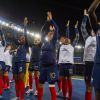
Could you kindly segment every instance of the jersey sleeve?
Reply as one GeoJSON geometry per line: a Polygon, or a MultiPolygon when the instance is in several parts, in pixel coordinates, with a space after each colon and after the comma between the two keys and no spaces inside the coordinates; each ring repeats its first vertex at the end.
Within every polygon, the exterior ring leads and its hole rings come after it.
{"type": "Polygon", "coordinates": [[[84,16],[83,20],[82,21],[81,27],[81,31],[84,41],[86,41],[86,40],[89,36],[88,31],[87,33],[86,25],[88,17],[89,16],[84,16]]]}

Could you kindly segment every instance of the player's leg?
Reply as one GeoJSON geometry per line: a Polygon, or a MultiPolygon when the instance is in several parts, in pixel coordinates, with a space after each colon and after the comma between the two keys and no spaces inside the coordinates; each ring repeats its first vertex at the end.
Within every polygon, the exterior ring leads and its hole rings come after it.
{"type": "Polygon", "coordinates": [[[67,95],[68,91],[68,86],[67,77],[64,77],[63,75],[62,80],[62,90],[64,99],[66,100],[67,95]]]}
{"type": "Polygon", "coordinates": [[[100,0],[94,0],[92,4],[91,5],[88,10],[89,14],[92,14],[96,9],[100,3],[100,0]]]}
{"type": "Polygon", "coordinates": [[[100,75],[99,77],[100,73],[100,64],[94,64],[93,73],[93,83],[92,83],[94,87],[95,91],[95,100],[100,100],[100,75]]]}
{"type": "Polygon", "coordinates": [[[26,63],[26,67],[25,80],[25,89],[28,85],[29,87],[29,74],[28,70],[29,66],[29,63],[26,63]]]}
{"type": "Polygon", "coordinates": [[[85,66],[86,64],[85,69],[85,81],[86,89],[85,96],[85,100],[92,100],[92,92],[91,79],[93,67],[94,63],[92,62],[85,62],[85,66]]]}
{"type": "Polygon", "coordinates": [[[25,94],[29,94],[33,92],[33,78],[34,68],[32,64],[33,63],[30,63],[28,71],[29,71],[29,90],[25,92],[27,93],[25,94]]]}
{"type": "Polygon", "coordinates": [[[5,71],[4,74],[3,78],[4,82],[4,89],[9,89],[10,85],[9,82],[8,71],[5,71]]]}
{"type": "MultiPolygon", "coordinates": [[[[58,88],[57,95],[61,95],[60,94],[62,91],[62,81],[61,77],[59,77],[57,84],[58,84],[58,88]]],[[[60,66],[58,64],[58,68],[59,76],[60,76],[60,66]]]]}
{"type": "Polygon", "coordinates": [[[14,73],[15,85],[16,97],[18,99],[19,99],[19,95],[20,89],[19,84],[20,86],[18,77],[17,73],[14,73]]]}
{"type": "Polygon", "coordinates": [[[18,76],[18,69],[17,64],[16,62],[14,67],[13,65],[13,73],[15,81],[15,88],[16,94],[16,98],[19,98],[19,91],[20,93],[19,88],[20,88],[19,85],[20,87],[18,76]]]}
{"type": "Polygon", "coordinates": [[[18,62],[18,75],[19,81],[19,85],[20,89],[19,87],[20,91],[20,100],[24,100],[24,96],[25,88],[25,81],[24,83],[25,79],[25,75],[26,67],[26,62],[18,62]]]}
{"type": "Polygon", "coordinates": [[[69,94],[68,100],[72,100],[72,81],[71,76],[69,76],[67,77],[68,87],[68,96],[69,94]]]}
{"type": "Polygon", "coordinates": [[[38,100],[42,100],[43,94],[43,88],[44,84],[47,80],[47,70],[46,69],[48,68],[41,66],[39,70],[40,71],[39,80],[38,95],[38,100]]]}
{"type": "Polygon", "coordinates": [[[34,76],[36,88],[36,90],[34,94],[34,95],[38,95],[38,91],[39,81],[39,71],[37,70],[38,71],[34,71],[34,76]]]}
{"type": "Polygon", "coordinates": [[[72,100],[72,81],[73,69],[73,65],[69,64],[67,65],[67,69],[66,73],[67,71],[67,76],[68,88],[68,96],[69,94],[68,100],[72,100]]]}
{"type": "Polygon", "coordinates": [[[2,96],[3,88],[3,67],[6,65],[2,62],[0,62],[0,96],[2,96]]]}
{"type": "Polygon", "coordinates": [[[59,93],[62,93],[62,80],[60,76],[57,83],[58,87],[57,96],[61,94],[59,93]]]}
{"type": "Polygon", "coordinates": [[[9,74],[10,66],[6,65],[4,73],[4,89],[9,89],[10,87],[9,79],[8,74],[9,74]]]}
{"type": "Polygon", "coordinates": [[[58,74],[58,69],[57,65],[52,65],[48,67],[47,72],[48,73],[47,76],[47,80],[49,84],[49,88],[51,95],[51,100],[56,100],[57,98],[55,86],[55,82],[57,82],[59,77],[58,76],[59,72],[58,74]]]}
{"type": "Polygon", "coordinates": [[[67,94],[68,90],[68,87],[66,74],[66,67],[65,69],[66,66],[62,65],[64,64],[61,64],[60,69],[60,77],[62,81],[62,90],[64,99],[66,99],[67,94]]]}
{"type": "Polygon", "coordinates": [[[19,73],[18,78],[19,76],[19,80],[20,90],[20,100],[24,100],[24,96],[25,88],[25,81],[24,83],[25,74],[26,73],[23,72],[19,73]]]}
{"type": "Polygon", "coordinates": [[[38,92],[38,100],[42,100],[43,94],[43,89],[44,85],[40,83],[39,85],[38,92]]]}
{"type": "Polygon", "coordinates": [[[49,83],[49,88],[51,95],[51,100],[57,100],[56,92],[55,85],[54,83],[49,83]]]}

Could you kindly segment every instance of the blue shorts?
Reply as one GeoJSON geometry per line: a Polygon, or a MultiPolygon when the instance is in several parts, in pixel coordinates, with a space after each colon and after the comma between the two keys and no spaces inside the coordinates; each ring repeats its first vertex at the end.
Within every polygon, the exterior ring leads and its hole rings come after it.
{"type": "Polygon", "coordinates": [[[95,88],[96,89],[100,89],[100,64],[94,64],[93,73],[93,85],[95,88]]]}
{"type": "Polygon", "coordinates": [[[85,70],[84,74],[85,80],[86,81],[90,83],[91,82],[92,74],[94,63],[95,62],[85,62],[85,70]]]}
{"type": "Polygon", "coordinates": [[[58,69],[57,65],[53,65],[51,66],[44,66],[46,67],[42,66],[40,68],[40,73],[39,80],[41,84],[45,84],[43,83],[48,82],[50,84],[55,84],[55,82],[57,82],[59,77],[58,70],[58,69]]]}
{"type": "Polygon", "coordinates": [[[26,71],[26,62],[15,62],[15,66],[13,68],[13,72],[14,74],[25,73],[26,71]]]}
{"type": "Polygon", "coordinates": [[[0,62],[0,71],[5,71],[5,62],[1,61],[0,62]]]}
{"type": "Polygon", "coordinates": [[[4,71],[7,72],[5,71],[10,71],[10,66],[9,65],[5,65],[5,67],[4,71]]]}
{"type": "Polygon", "coordinates": [[[64,77],[68,76],[72,76],[73,74],[73,65],[71,64],[60,64],[60,76],[64,76],[64,77]]]}
{"type": "Polygon", "coordinates": [[[39,62],[33,63],[31,62],[29,66],[29,71],[39,71],[39,62]]]}

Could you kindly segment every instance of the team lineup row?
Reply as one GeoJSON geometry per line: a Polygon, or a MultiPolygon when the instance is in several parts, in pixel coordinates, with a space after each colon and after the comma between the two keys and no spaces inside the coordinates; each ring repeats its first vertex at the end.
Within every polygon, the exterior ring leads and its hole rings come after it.
{"type": "MultiPolygon", "coordinates": [[[[47,12],[47,20],[43,26],[42,29],[41,33],[41,37],[38,37],[34,38],[34,42],[32,46],[29,45],[27,37],[27,27],[28,21],[26,17],[24,20],[24,34],[20,35],[18,39],[16,39],[16,35],[17,34],[13,33],[14,37],[12,42],[10,41],[11,42],[6,41],[5,37],[1,29],[0,38],[0,93],[1,97],[2,95],[3,86],[5,89],[9,89],[9,84],[8,73],[9,69],[12,69],[15,81],[16,99],[17,100],[24,100],[25,86],[25,82],[27,86],[28,80],[29,77],[29,90],[25,94],[29,94],[33,91],[32,86],[32,80],[33,82],[32,75],[34,71],[34,75],[36,86],[36,90],[34,94],[35,95],[37,95],[38,99],[38,100],[42,100],[43,94],[43,86],[45,82],[48,82],[51,95],[51,100],[57,100],[57,95],[62,91],[64,100],[72,100],[72,81],[71,77],[73,74],[74,54],[74,46],[78,44],[80,33],[79,35],[78,26],[78,20],[75,26],[75,33],[76,35],[74,41],[72,42],[70,38],[70,32],[69,25],[70,27],[70,22],[69,20],[66,26],[66,34],[64,35],[59,36],[59,30],[58,26],[54,20],[51,11],[47,12]],[[57,82],[59,88],[57,93],[56,94],[55,86],[55,82],[57,82]],[[44,38],[46,37],[47,39],[44,38]],[[26,76],[26,81],[25,79],[26,76]]],[[[95,0],[90,7],[88,11],[84,9],[84,17],[82,21],[81,28],[81,32],[85,42],[84,54],[85,70],[85,86],[86,84],[85,100],[92,100],[92,86],[95,88],[95,96],[96,100],[100,100],[100,81],[99,74],[100,70],[99,66],[100,62],[100,57],[99,52],[100,54],[100,48],[99,44],[100,40],[100,25],[97,21],[95,11],[98,6],[100,2],[100,0],[95,0]],[[88,20],[90,23],[91,28],[89,32],[88,32],[86,28],[87,22],[88,20]],[[91,78],[93,75],[93,82],[91,86],[91,78]]]]}

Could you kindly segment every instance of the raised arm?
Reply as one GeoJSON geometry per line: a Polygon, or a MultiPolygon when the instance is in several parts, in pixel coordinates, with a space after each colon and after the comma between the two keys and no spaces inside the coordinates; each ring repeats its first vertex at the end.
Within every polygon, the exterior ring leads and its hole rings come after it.
{"type": "Polygon", "coordinates": [[[86,41],[86,40],[89,36],[89,35],[86,28],[86,24],[89,16],[88,15],[86,10],[84,10],[84,17],[82,21],[81,27],[81,31],[84,41],[86,41]]]}
{"type": "Polygon", "coordinates": [[[28,39],[27,32],[27,28],[28,20],[26,16],[24,19],[24,35],[26,40],[26,44],[28,44],[28,39]]]}
{"type": "Polygon", "coordinates": [[[50,11],[48,15],[50,19],[51,24],[52,22],[53,24],[53,28],[55,32],[54,33],[53,37],[52,42],[55,43],[57,42],[59,35],[59,30],[58,26],[55,21],[54,21],[52,17],[52,13],[50,11]]]}
{"type": "Polygon", "coordinates": [[[73,45],[74,48],[75,46],[75,44],[76,46],[79,40],[79,35],[78,24],[78,20],[75,25],[75,32],[76,36],[74,40],[72,45],[73,45]]]}
{"type": "Polygon", "coordinates": [[[6,44],[5,37],[1,29],[0,32],[2,40],[2,45],[5,46],[6,44]]]}
{"type": "Polygon", "coordinates": [[[90,16],[91,25],[95,33],[97,33],[98,29],[98,25],[99,26],[97,21],[97,17],[95,13],[95,12],[91,15],[90,16]]]}
{"type": "Polygon", "coordinates": [[[41,42],[44,42],[47,30],[48,26],[50,22],[50,19],[48,15],[48,11],[47,13],[47,18],[45,22],[41,28],[40,32],[41,34],[41,42]]]}
{"type": "Polygon", "coordinates": [[[69,28],[70,20],[68,20],[66,27],[66,37],[70,38],[69,37],[70,32],[69,28]]]}
{"type": "Polygon", "coordinates": [[[99,5],[100,4],[100,0],[94,0],[92,4],[90,6],[88,10],[91,23],[92,27],[95,33],[96,32],[97,32],[99,25],[98,27],[97,17],[95,13],[95,11],[99,5]]]}
{"type": "Polygon", "coordinates": [[[90,6],[88,10],[88,11],[90,15],[93,14],[93,11],[94,13],[100,3],[100,0],[94,0],[92,4],[90,6]]]}

